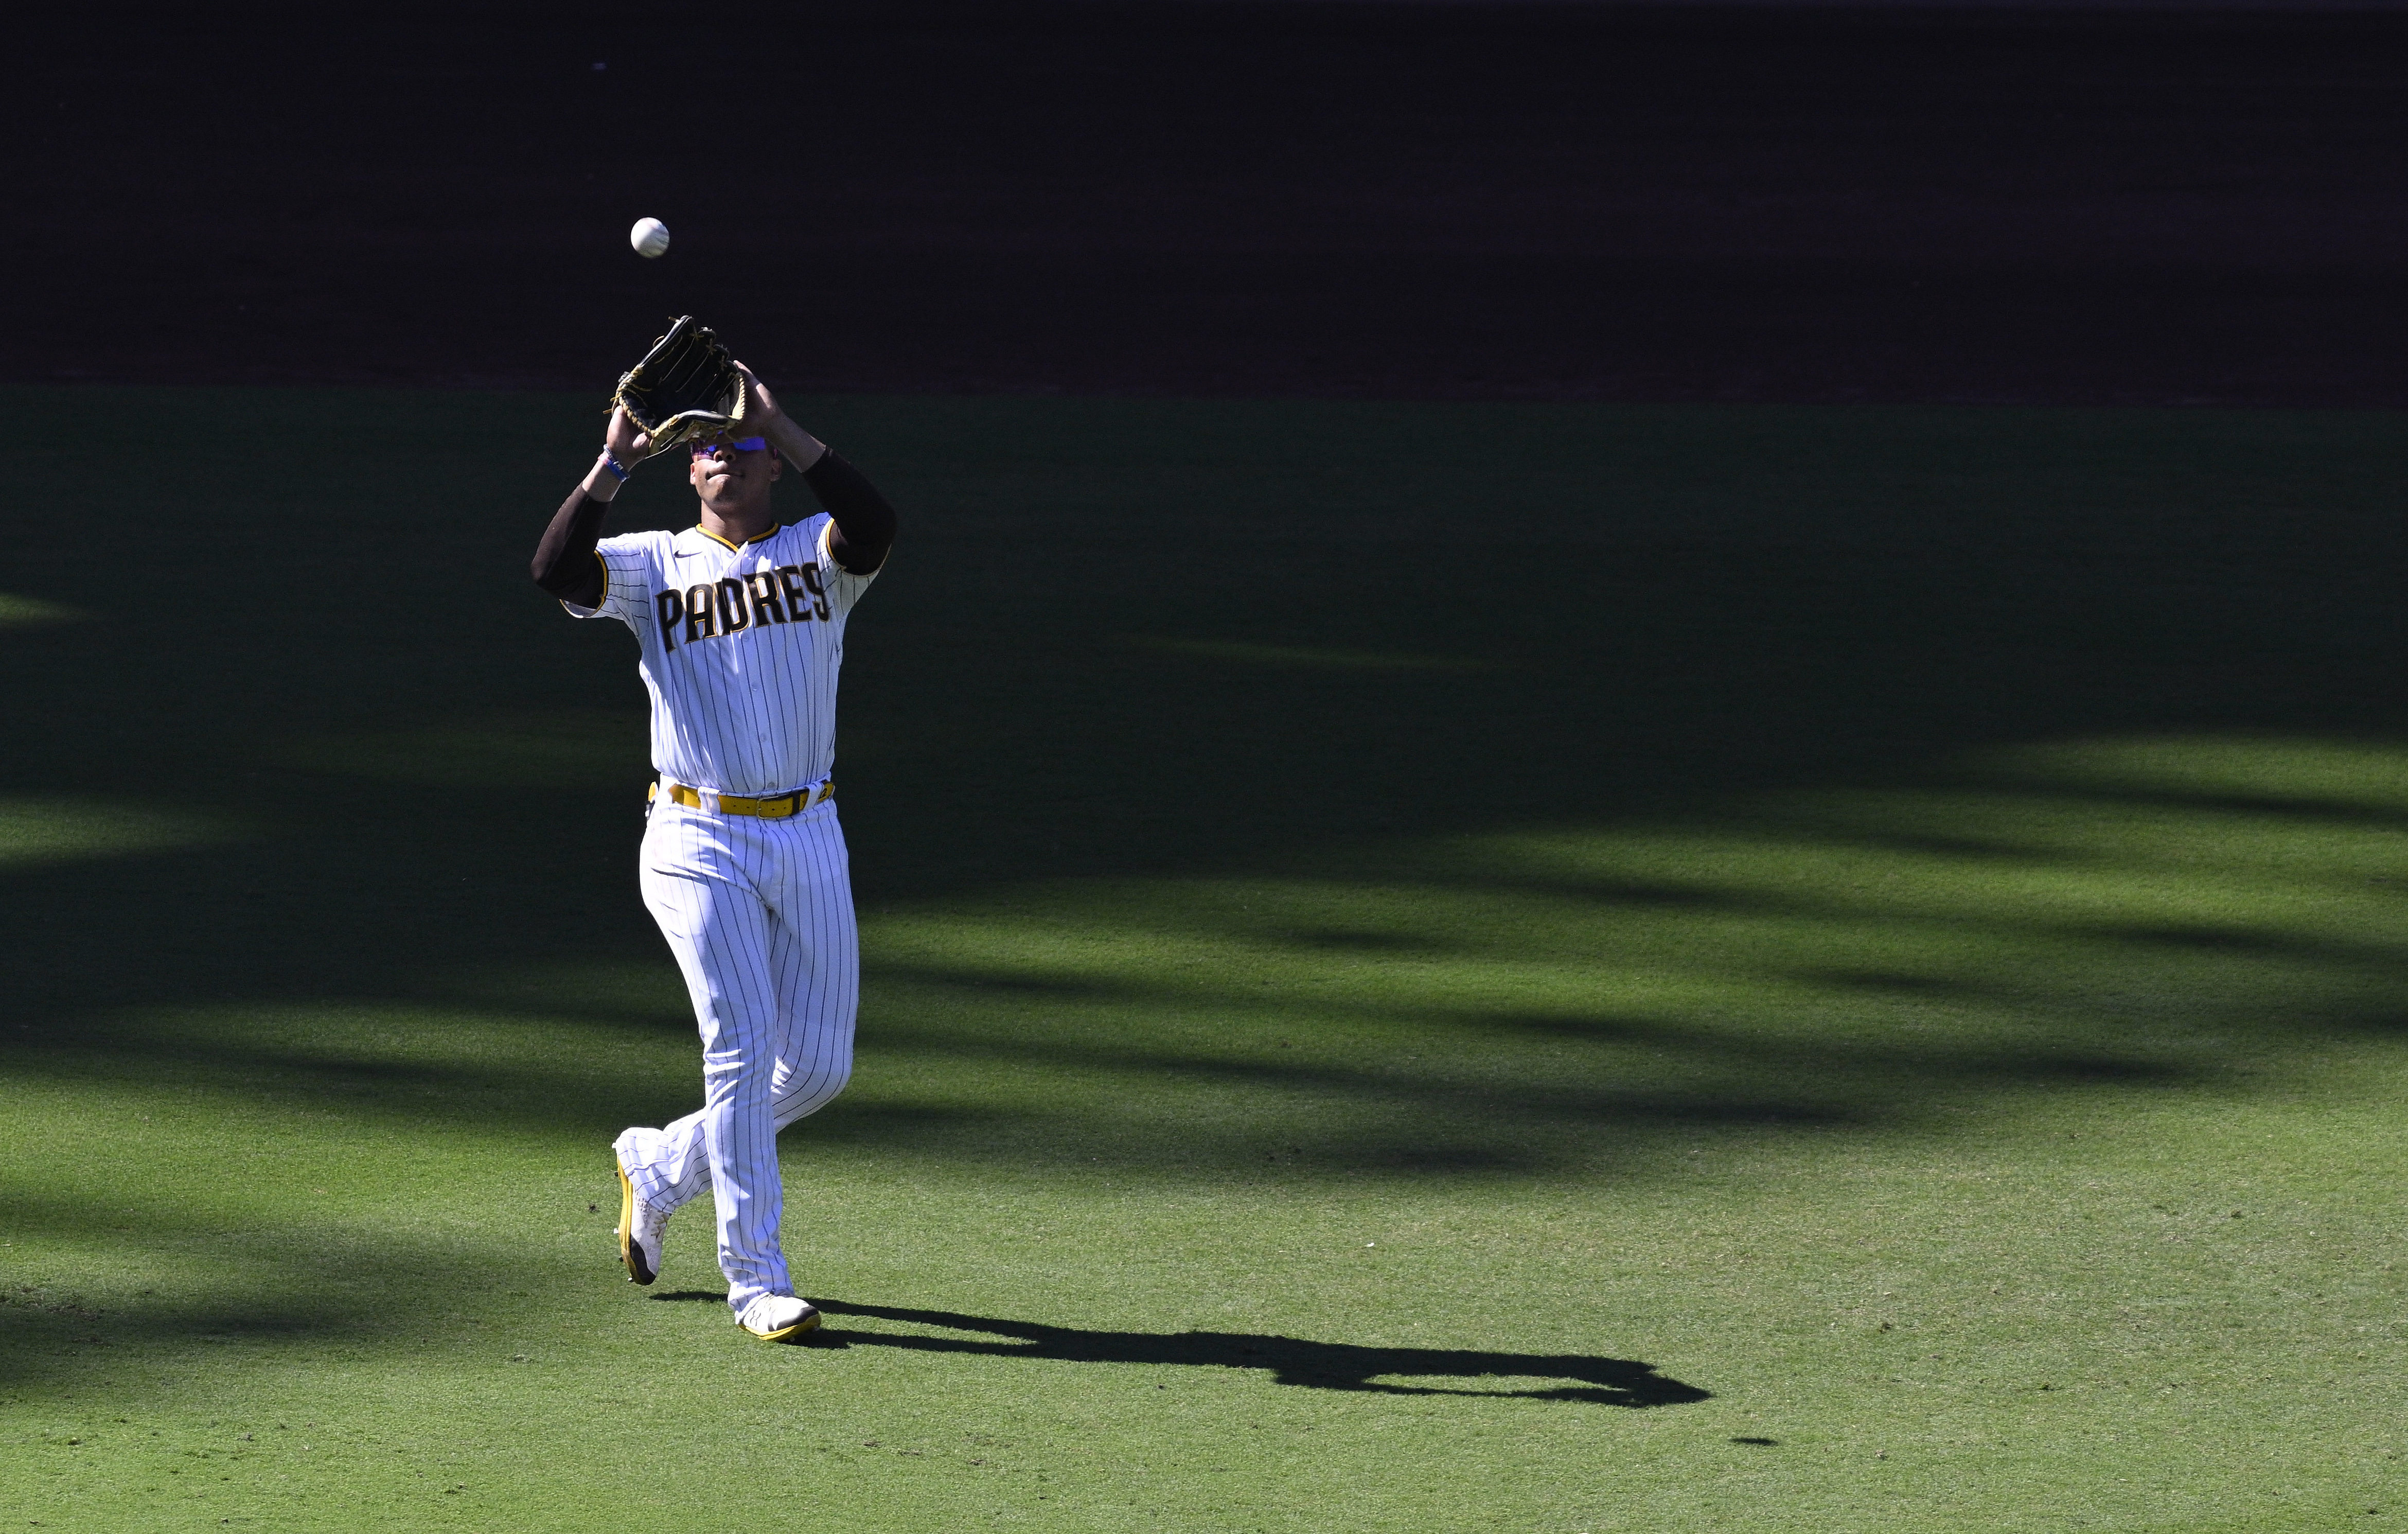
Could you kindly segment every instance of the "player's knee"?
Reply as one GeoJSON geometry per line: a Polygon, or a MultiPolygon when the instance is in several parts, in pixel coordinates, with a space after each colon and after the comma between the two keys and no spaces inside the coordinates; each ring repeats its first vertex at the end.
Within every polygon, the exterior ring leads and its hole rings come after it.
{"type": "Polygon", "coordinates": [[[703,1070],[706,1104],[754,1107],[774,1101],[780,1095],[775,1086],[771,1069],[763,1062],[737,1058],[718,1059],[706,1054],[703,1070]]]}
{"type": "Polygon", "coordinates": [[[810,1103],[814,1107],[832,1099],[842,1091],[850,1081],[851,1066],[845,1064],[818,1068],[799,1073],[786,1083],[780,1095],[781,1102],[810,1103]]]}
{"type": "Polygon", "coordinates": [[[815,1111],[838,1096],[849,1082],[852,1067],[847,1063],[797,1073],[784,1083],[777,1096],[773,1111],[781,1127],[815,1111]]]}

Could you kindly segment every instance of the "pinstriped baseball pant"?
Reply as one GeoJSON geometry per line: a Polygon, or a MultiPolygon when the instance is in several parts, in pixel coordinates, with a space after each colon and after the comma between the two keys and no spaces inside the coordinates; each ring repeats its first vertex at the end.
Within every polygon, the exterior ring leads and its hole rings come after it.
{"type": "Polygon", "coordinates": [[[719,1259],[736,1312],[759,1295],[794,1293],[779,1237],[781,1202],[777,1131],[831,1101],[849,1080],[858,998],[857,937],[845,845],[832,799],[784,821],[708,814],[663,800],[654,803],[642,845],[640,888],[684,975],[704,1046],[703,1108],[659,1129],[630,1128],[616,1147],[641,1198],[672,1209],[710,1189],[716,1206],[719,1259]]]}

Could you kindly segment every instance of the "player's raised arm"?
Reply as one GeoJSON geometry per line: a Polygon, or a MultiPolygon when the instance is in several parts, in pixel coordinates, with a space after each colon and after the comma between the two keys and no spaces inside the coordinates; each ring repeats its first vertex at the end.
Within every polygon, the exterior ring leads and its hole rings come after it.
{"type": "Polygon", "coordinates": [[[760,434],[797,468],[835,526],[828,544],[838,565],[849,573],[867,576],[881,568],[896,538],[897,519],[894,509],[853,465],[791,420],[749,367],[737,364],[752,401],[748,422],[756,422],[760,434]]]}
{"type": "Polygon", "coordinates": [[[530,568],[536,583],[552,596],[580,608],[598,607],[608,588],[604,570],[595,553],[607,508],[635,466],[650,453],[650,440],[628,417],[623,407],[613,409],[603,452],[580,485],[570,494],[543,533],[530,568]]]}

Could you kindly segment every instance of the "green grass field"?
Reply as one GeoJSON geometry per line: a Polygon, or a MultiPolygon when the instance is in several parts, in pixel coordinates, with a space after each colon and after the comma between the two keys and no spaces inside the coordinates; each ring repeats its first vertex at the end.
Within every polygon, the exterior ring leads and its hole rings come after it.
{"type": "MultiPolygon", "coordinates": [[[[7,748],[1,766],[0,1519],[50,1530],[1799,1530],[2314,1529],[2403,1526],[2401,1102],[2408,1094],[2408,628],[2397,616],[2408,431],[2384,415],[838,398],[797,407],[903,507],[905,541],[853,621],[838,775],[866,925],[862,1054],[852,1091],[785,1138],[788,1250],[831,1322],[815,1346],[762,1348],[728,1324],[699,1211],[679,1217],[658,1290],[633,1289],[614,1264],[609,1137],[698,1100],[692,1020],[634,886],[644,736],[628,637],[565,620],[524,580],[530,544],[597,435],[594,400],[456,394],[5,390],[7,748]]],[[[655,469],[614,525],[681,523],[679,481],[655,469]]]]}

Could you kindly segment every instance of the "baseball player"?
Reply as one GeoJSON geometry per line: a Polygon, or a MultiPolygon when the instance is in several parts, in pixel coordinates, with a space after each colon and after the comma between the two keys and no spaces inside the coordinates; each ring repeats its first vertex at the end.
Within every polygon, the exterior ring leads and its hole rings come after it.
{"type": "Polygon", "coordinates": [[[665,1225],[675,1209],[709,1189],[716,1208],[719,1260],[738,1323],[754,1338],[784,1341],[818,1325],[818,1311],[795,1294],[781,1245],[777,1131],[831,1101],[850,1076],[858,982],[855,917],[831,779],[837,683],[846,617],[884,561],[896,529],[894,509],[854,467],[795,423],[748,369],[740,372],[752,397],[741,437],[694,444],[688,471],[700,503],[695,527],[599,538],[607,506],[652,445],[623,408],[612,412],[602,456],[548,525],[532,564],[536,582],[579,618],[614,617],[634,630],[651,705],[652,761],[658,772],[640,854],[640,890],[673,951],[695,1010],[703,1046],[704,1106],[664,1127],[628,1127],[614,1142],[622,1188],[621,1255],[632,1282],[650,1284],[658,1274],[665,1225]],[[824,509],[797,523],[778,522],[771,488],[791,464],[824,509]]]}

